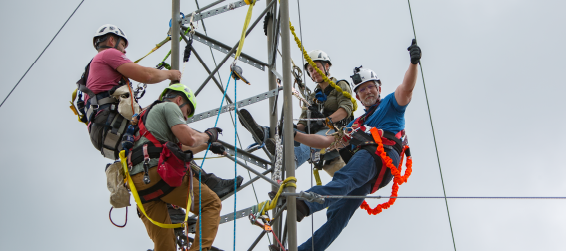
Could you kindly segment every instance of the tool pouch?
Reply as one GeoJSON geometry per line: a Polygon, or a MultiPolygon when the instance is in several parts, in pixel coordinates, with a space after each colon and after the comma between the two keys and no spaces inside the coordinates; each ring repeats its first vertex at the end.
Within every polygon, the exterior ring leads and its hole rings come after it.
{"type": "Polygon", "coordinates": [[[125,177],[122,165],[119,161],[117,161],[107,167],[106,171],[107,183],[107,187],[110,192],[110,204],[115,208],[120,208],[130,206],[130,194],[126,187],[125,188],[124,181],[125,177]]]}
{"type": "Polygon", "coordinates": [[[190,162],[193,158],[193,153],[190,151],[183,152],[179,146],[171,142],[167,142],[167,143],[163,145],[162,151],[159,160],[158,164],[157,171],[160,176],[169,186],[173,187],[177,187],[181,185],[184,176],[187,172],[191,173],[190,162]]]}
{"type": "Polygon", "coordinates": [[[109,107],[97,112],[93,120],[88,126],[91,141],[94,147],[101,152],[104,157],[114,160],[118,159],[118,153],[122,150],[121,139],[127,128],[129,121],[119,114],[115,109],[116,104],[113,104],[109,107]]]}
{"type": "Polygon", "coordinates": [[[122,85],[122,86],[113,91],[111,89],[111,95],[119,101],[117,109],[118,113],[128,120],[131,120],[134,114],[140,114],[140,108],[138,104],[130,92],[128,85],[122,85]]]}

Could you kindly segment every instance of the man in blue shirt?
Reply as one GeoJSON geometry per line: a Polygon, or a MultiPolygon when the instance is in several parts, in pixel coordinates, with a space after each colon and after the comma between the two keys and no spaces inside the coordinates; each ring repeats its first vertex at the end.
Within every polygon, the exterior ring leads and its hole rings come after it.
{"type": "MultiPolygon", "coordinates": [[[[352,86],[357,98],[365,107],[365,114],[348,125],[354,129],[364,125],[381,129],[386,133],[397,135],[405,127],[404,113],[407,106],[411,100],[414,87],[416,83],[418,71],[418,64],[422,54],[414,39],[409,49],[411,61],[402,83],[396,88],[395,92],[381,98],[381,82],[376,74],[372,70],[356,67],[354,71],[352,86]]],[[[375,159],[374,154],[362,148],[356,151],[345,166],[335,174],[331,182],[323,186],[316,186],[306,191],[322,195],[350,195],[365,196],[371,192],[377,176],[382,168],[387,168],[375,159]]],[[[315,251],[326,250],[346,226],[356,210],[365,199],[325,199],[323,204],[301,200],[297,200],[297,220],[301,221],[304,217],[328,207],[327,216],[327,222],[315,232],[314,236],[298,247],[299,251],[311,250],[313,245],[315,251]]],[[[305,134],[297,132],[294,138],[297,142],[319,149],[330,147],[335,141],[336,137],[311,134],[305,134]]],[[[393,148],[385,148],[385,152],[392,160],[394,165],[398,166],[401,154],[393,148]]],[[[389,175],[379,184],[379,188],[388,184],[392,177],[389,170],[389,175]]]]}

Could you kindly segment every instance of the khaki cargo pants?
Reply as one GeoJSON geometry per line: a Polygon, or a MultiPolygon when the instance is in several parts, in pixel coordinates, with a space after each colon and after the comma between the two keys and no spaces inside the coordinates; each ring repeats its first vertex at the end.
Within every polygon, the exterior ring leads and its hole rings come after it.
{"type": "MultiPolygon", "coordinates": [[[[216,236],[220,220],[220,213],[222,205],[218,196],[205,185],[201,183],[202,205],[202,214],[199,218],[202,222],[202,250],[206,251],[210,249],[216,236]]],[[[187,197],[188,193],[189,177],[185,176],[182,185],[176,188],[171,192],[159,200],[146,203],[143,206],[148,216],[155,221],[162,223],[170,224],[171,222],[168,212],[167,203],[179,206],[186,209],[187,197]]],[[[156,226],[151,222],[142,214],[141,218],[145,226],[149,236],[154,243],[154,251],[177,251],[174,229],[167,229],[156,226]]],[[[149,188],[161,180],[156,168],[149,168],[150,185],[143,182],[143,172],[132,176],[132,180],[138,191],[149,188]]],[[[198,215],[199,204],[199,185],[198,178],[192,177],[194,200],[192,213],[198,215]]],[[[189,251],[199,250],[199,234],[197,226],[197,232],[195,236],[195,240],[189,251]]]]}

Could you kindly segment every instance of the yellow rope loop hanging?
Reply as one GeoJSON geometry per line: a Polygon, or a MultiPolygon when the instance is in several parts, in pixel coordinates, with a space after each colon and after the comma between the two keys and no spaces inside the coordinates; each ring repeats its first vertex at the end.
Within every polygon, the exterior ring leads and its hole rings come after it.
{"type": "Polygon", "coordinates": [[[353,111],[357,110],[358,106],[356,101],[349,92],[341,90],[343,89],[337,85],[324,74],[316,65],[309,56],[295,32],[295,29],[291,23],[292,22],[289,22],[290,28],[291,31],[297,44],[302,51],[303,54],[305,59],[318,73],[319,75],[323,77],[324,81],[329,83],[329,84],[339,92],[340,92],[347,98],[351,99],[353,106],[353,111]]]}
{"type": "Polygon", "coordinates": [[[158,222],[148,217],[139,197],[137,190],[129,173],[127,163],[127,159],[125,155],[125,151],[123,149],[119,154],[120,160],[131,191],[137,204],[139,209],[148,220],[154,224],[162,228],[177,228],[184,227],[188,219],[189,215],[189,209],[191,205],[192,201],[191,200],[191,196],[188,196],[187,206],[185,218],[183,223],[171,224],[166,224],[158,222]]]}
{"type": "Polygon", "coordinates": [[[255,6],[256,0],[248,0],[244,0],[249,7],[248,10],[245,21],[238,47],[237,51],[235,55],[235,62],[239,57],[243,48],[245,38],[247,29],[249,25],[252,15],[253,7],[255,6]]]}
{"type": "Polygon", "coordinates": [[[262,202],[257,205],[257,208],[261,210],[259,213],[262,215],[267,211],[274,209],[276,207],[278,199],[285,187],[297,187],[295,183],[288,183],[291,181],[297,182],[297,179],[294,177],[288,177],[282,182],[278,191],[273,200],[269,201],[269,200],[262,202]]]}

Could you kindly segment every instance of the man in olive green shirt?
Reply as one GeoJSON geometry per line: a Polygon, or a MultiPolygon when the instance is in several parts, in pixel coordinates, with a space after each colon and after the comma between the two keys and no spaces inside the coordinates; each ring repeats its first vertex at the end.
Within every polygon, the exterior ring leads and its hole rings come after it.
{"type": "Polygon", "coordinates": [[[203,133],[194,130],[186,124],[186,120],[193,115],[196,107],[195,97],[189,88],[181,84],[175,84],[166,88],[159,99],[166,102],[154,104],[148,108],[147,114],[143,114],[140,123],[144,125],[147,130],[133,145],[131,157],[132,166],[130,171],[134,185],[138,191],[147,215],[140,215],[150,237],[154,243],[154,251],[177,250],[174,230],[159,227],[151,222],[147,217],[161,223],[170,224],[171,220],[167,208],[167,203],[182,207],[197,215],[199,214],[199,194],[202,212],[198,219],[202,224],[202,234],[197,230],[192,247],[188,250],[193,251],[199,250],[199,235],[202,235],[202,250],[209,250],[216,236],[220,220],[221,202],[218,196],[206,184],[202,183],[199,190],[199,182],[198,177],[185,175],[180,186],[172,187],[162,181],[157,168],[159,157],[151,157],[148,164],[149,168],[144,170],[143,162],[139,163],[139,158],[134,161],[135,156],[140,156],[140,151],[147,145],[143,154],[145,160],[146,152],[151,156],[151,146],[155,146],[148,138],[150,133],[160,143],[169,142],[182,144],[183,151],[190,150],[194,153],[206,150],[209,143],[212,152],[219,154],[225,154],[224,146],[216,142],[221,129],[216,127],[208,129],[203,133]],[[192,207],[186,208],[190,190],[193,196],[192,207]],[[150,180],[144,179],[146,175],[150,180]]]}
{"type": "MultiPolygon", "coordinates": [[[[344,96],[343,91],[352,94],[349,83],[345,80],[338,81],[335,77],[329,78],[341,88],[343,92],[339,92],[327,82],[324,79],[312,66],[307,63],[304,67],[310,77],[317,85],[314,91],[307,99],[312,105],[308,108],[311,112],[311,118],[326,118],[333,123],[340,125],[346,125],[353,116],[353,104],[351,99],[344,96]]],[[[332,64],[330,59],[326,53],[319,50],[309,52],[309,55],[321,71],[328,77],[330,76],[329,69],[332,64]]],[[[323,158],[326,162],[322,167],[332,176],[336,170],[340,169],[344,164],[337,151],[325,153],[323,158]]],[[[300,120],[297,125],[297,130],[314,134],[325,135],[329,128],[321,121],[310,121],[310,128],[307,128],[308,122],[305,120],[300,120]]],[[[263,141],[264,131],[266,127],[262,127],[257,124],[247,110],[243,109],[240,111],[242,115],[242,119],[246,121],[249,127],[242,123],[247,129],[254,132],[263,141]]],[[[311,147],[301,144],[294,148],[296,169],[311,158],[311,147]]],[[[274,139],[267,139],[265,143],[269,151],[273,154],[275,147],[274,139]]],[[[301,119],[307,118],[307,112],[305,109],[300,116],[301,119]]],[[[321,149],[312,149],[317,153],[321,149]]]]}

